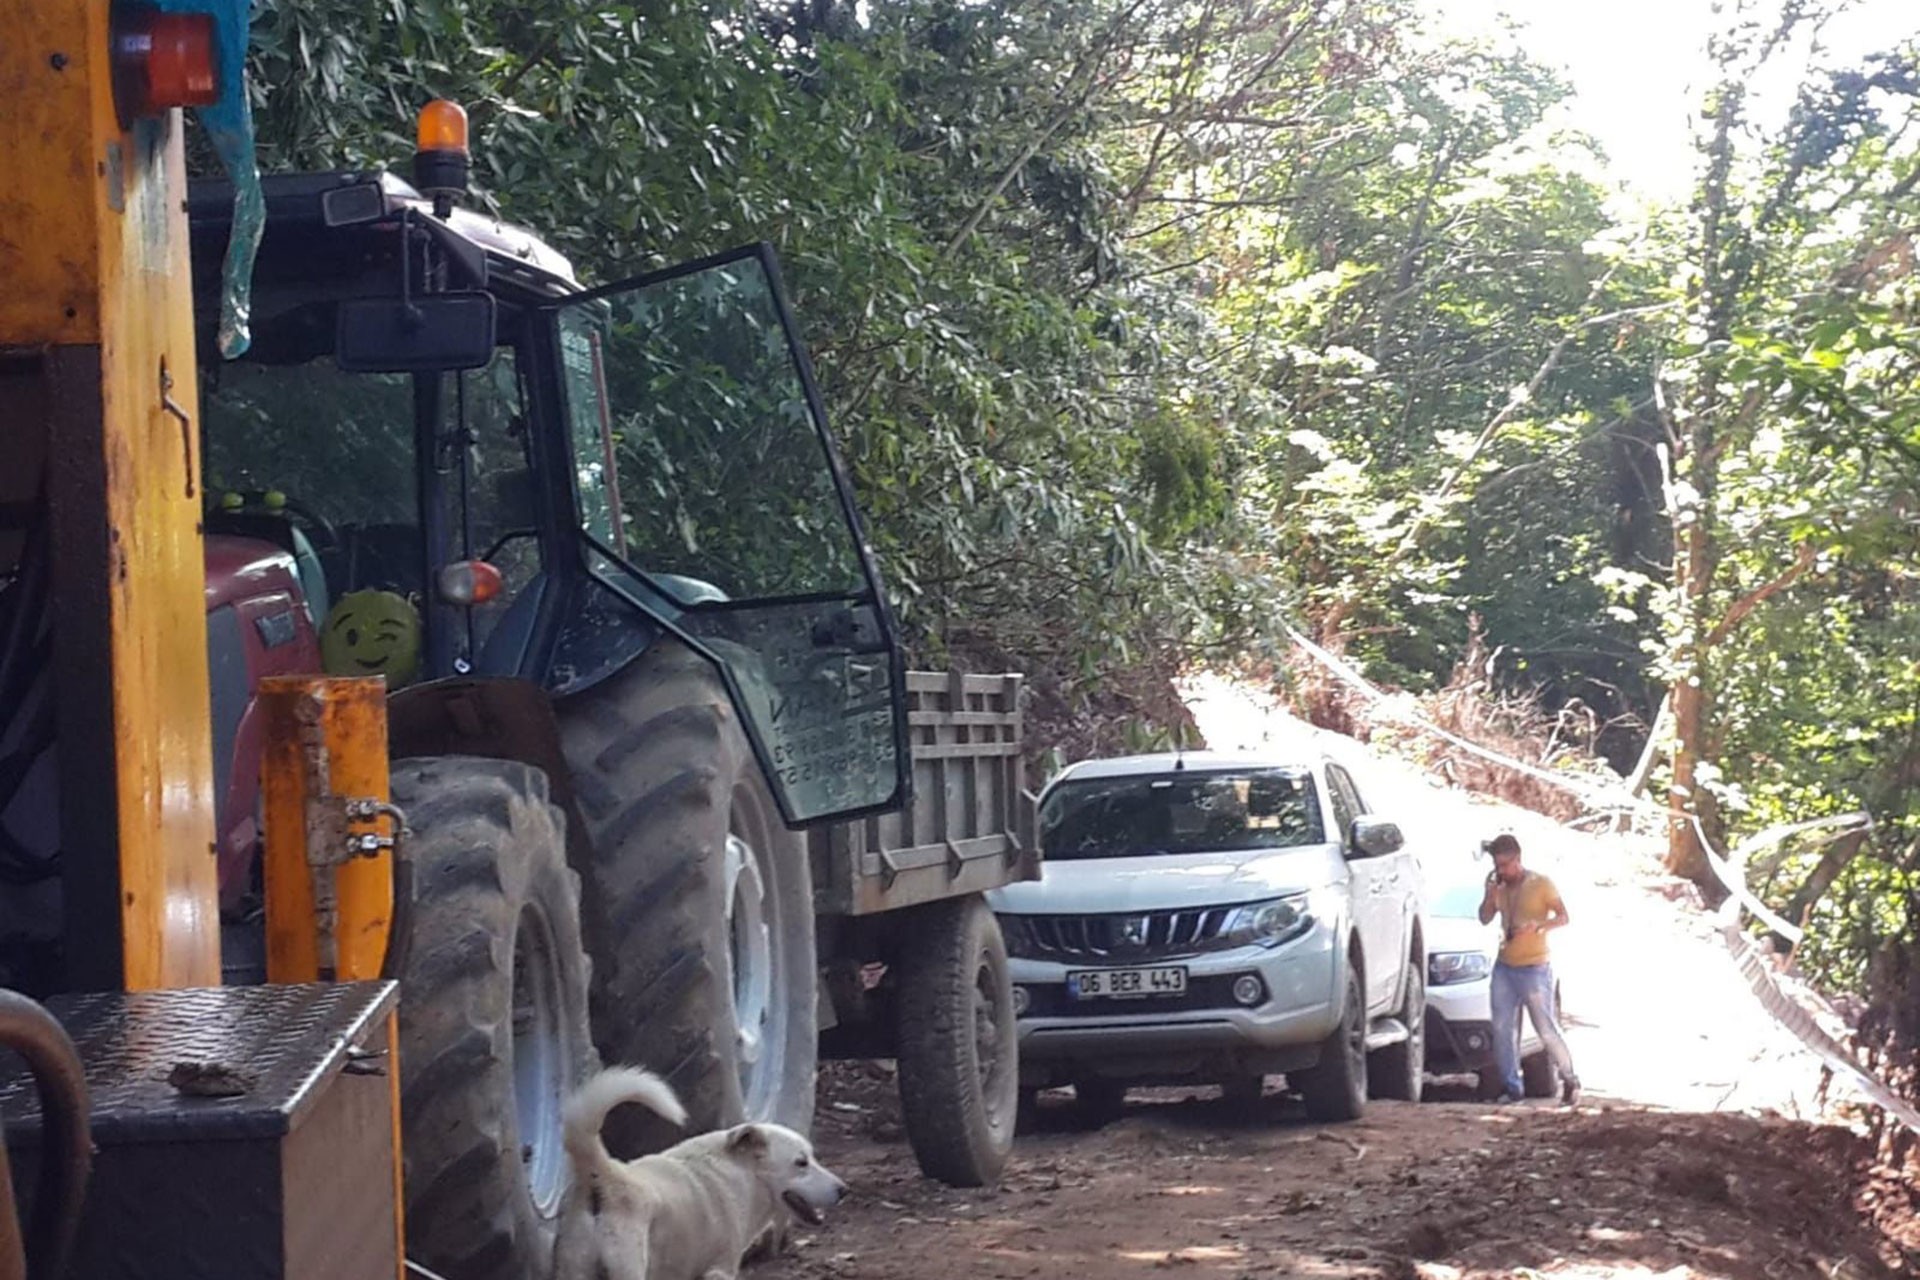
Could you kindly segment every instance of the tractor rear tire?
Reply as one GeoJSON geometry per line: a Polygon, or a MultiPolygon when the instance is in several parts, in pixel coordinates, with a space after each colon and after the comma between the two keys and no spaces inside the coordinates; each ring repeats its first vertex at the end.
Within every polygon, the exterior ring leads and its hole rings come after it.
{"type": "Polygon", "coordinates": [[[817,1057],[816,963],[811,873],[805,841],[785,827],[717,670],[678,642],[663,639],[622,672],[558,705],[562,741],[592,852],[582,865],[585,934],[593,963],[592,1026],[604,1062],[648,1066],[672,1084],[692,1118],[685,1133],[650,1117],[616,1112],[605,1129],[609,1149],[622,1159],[660,1149],[688,1135],[749,1120],[778,1123],[806,1133],[813,1116],[817,1057]]]}
{"type": "Polygon", "coordinates": [[[567,1164],[561,1138],[561,1105],[595,1066],[587,1021],[588,979],[579,919],[579,881],[566,862],[563,818],[549,800],[545,773],[517,762],[461,757],[398,760],[392,770],[393,800],[407,815],[417,887],[410,946],[402,979],[400,1046],[407,1233],[410,1257],[436,1271],[470,1280],[518,1280],[547,1276],[567,1164]]]}

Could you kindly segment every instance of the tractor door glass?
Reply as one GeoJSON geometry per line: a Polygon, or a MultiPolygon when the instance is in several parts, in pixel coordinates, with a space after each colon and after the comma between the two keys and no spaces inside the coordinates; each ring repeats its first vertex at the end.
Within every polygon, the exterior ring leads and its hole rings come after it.
{"type": "MultiPolygon", "coordinates": [[[[324,573],[324,594],[335,600],[348,591],[377,588],[415,597],[421,588],[414,436],[414,386],[409,376],[345,374],[324,358],[300,364],[220,363],[202,373],[204,441],[209,532],[245,533],[281,542],[303,558],[308,547],[324,573]]],[[[321,584],[307,583],[310,597],[321,584]]]]}
{"type": "Polygon", "coordinates": [[[640,573],[672,623],[722,660],[786,818],[795,824],[886,807],[905,784],[904,713],[891,618],[855,525],[849,494],[768,253],[752,249],[593,292],[561,308],[559,330],[582,528],[615,558],[589,556],[604,579],[617,588],[626,569],[640,573]]]}
{"type": "Polygon", "coordinates": [[[603,304],[588,303],[560,312],[560,339],[563,377],[582,526],[588,534],[624,557],[626,552],[613,452],[615,440],[606,393],[604,370],[604,336],[610,310],[603,304]]]}
{"type": "Polygon", "coordinates": [[[831,465],[772,292],[772,280],[755,257],[625,290],[563,313],[562,344],[584,527],[648,573],[703,582],[734,601],[808,595],[858,596],[867,587],[831,465]]]}
{"type": "MultiPolygon", "coordinates": [[[[488,368],[463,373],[453,404],[460,430],[456,438],[466,444],[466,525],[463,554],[485,560],[502,574],[502,592],[490,602],[471,607],[468,658],[475,661],[484,652],[497,627],[519,604],[524,614],[526,594],[542,568],[534,485],[528,457],[523,398],[515,349],[502,346],[488,368]]],[[[483,668],[482,674],[499,673],[491,664],[483,668]]]]}

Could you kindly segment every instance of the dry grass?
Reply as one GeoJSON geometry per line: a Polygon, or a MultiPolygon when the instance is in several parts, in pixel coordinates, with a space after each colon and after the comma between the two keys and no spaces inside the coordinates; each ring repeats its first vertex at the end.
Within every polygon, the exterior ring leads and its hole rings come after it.
{"type": "MultiPolygon", "coordinates": [[[[1549,712],[1535,691],[1503,688],[1493,680],[1491,658],[1477,624],[1444,687],[1423,696],[1390,692],[1386,708],[1306,654],[1294,649],[1277,665],[1267,664],[1251,674],[1269,684],[1290,710],[1316,726],[1395,751],[1460,787],[1514,804],[1565,822],[1581,817],[1589,809],[1575,793],[1531,774],[1464,749],[1409,723],[1416,718],[1492,753],[1542,769],[1603,778],[1615,777],[1594,750],[1601,726],[1591,709],[1576,705],[1549,712]]],[[[1336,638],[1322,646],[1340,652],[1336,638]]]]}

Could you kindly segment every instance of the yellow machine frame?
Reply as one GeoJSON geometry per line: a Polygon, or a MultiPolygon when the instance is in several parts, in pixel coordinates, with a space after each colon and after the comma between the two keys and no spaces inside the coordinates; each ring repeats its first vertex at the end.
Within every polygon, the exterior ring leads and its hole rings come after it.
{"type": "MultiPolygon", "coordinates": [[[[54,691],[60,778],[66,989],[135,990],[218,985],[222,983],[203,563],[200,433],[181,112],[125,124],[115,108],[109,0],[0,0],[0,181],[0,400],[10,407],[0,435],[0,504],[44,503],[53,564],[54,691]]],[[[387,797],[384,689],[379,681],[313,679],[279,693],[267,744],[272,982],[379,977],[394,912],[387,852],[352,858],[327,872],[334,914],[317,921],[312,830],[286,818],[310,802],[316,758],[335,793],[382,805],[387,797]]],[[[386,1039],[398,1123],[397,1035],[390,1019],[386,1039]]],[[[354,837],[384,841],[379,818],[347,824],[354,837]]],[[[400,1204],[399,1133],[394,1133],[394,1205],[400,1204]]]]}
{"type": "Polygon", "coordinates": [[[113,874],[69,876],[65,894],[69,936],[87,936],[92,954],[72,958],[71,985],[146,988],[218,984],[220,967],[199,492],[198,401],[184,200],[186,188],[179,112],[124,130],[116,114],[109,57],[109,4],[0,0],[0,169],[9,191],[0,224],[0,346],[36,353],[30,370],[15,373],[45,407],[49,515],[59,589],[55,617],[65,844],[113,874]],[[116,915],[119,939],[100,938],[99,921],[116,915]]]}

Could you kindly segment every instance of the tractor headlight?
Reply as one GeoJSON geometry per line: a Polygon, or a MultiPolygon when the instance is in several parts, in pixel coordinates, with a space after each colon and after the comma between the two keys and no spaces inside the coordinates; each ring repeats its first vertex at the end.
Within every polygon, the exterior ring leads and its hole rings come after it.
{"type": "Polygon", "coordinates": [[[1484,952],[1435,952],[1428,957],[1428,986],[1454,985],[1486,978],[1491,972],[1491,959],[1484,952]]]}
{"type": "Polygon", "coordinates": [[[1313,926],[1308,894],[1297,894],[1282,898],[1243,905],[1235,910],[1222,933],[1229,946],[1257,945],[1272,948],[1299,937],[1313,926]]]}

